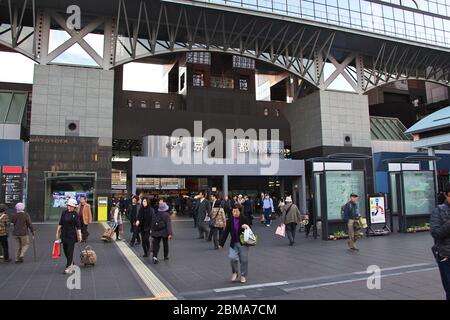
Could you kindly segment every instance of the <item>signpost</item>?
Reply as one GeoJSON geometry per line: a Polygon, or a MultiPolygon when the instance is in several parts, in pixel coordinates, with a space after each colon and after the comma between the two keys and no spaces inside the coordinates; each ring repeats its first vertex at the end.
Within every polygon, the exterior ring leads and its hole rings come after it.
{"type": "Polygon", "coordinates": [[[2,197],[2,201],[10,208],[14,207],[18,202],[23,202],[23,189],[24,185],[23,172],[22,167],[12,167],[4,166],[2,169],[2,186],[1,191],[2,197]]]}

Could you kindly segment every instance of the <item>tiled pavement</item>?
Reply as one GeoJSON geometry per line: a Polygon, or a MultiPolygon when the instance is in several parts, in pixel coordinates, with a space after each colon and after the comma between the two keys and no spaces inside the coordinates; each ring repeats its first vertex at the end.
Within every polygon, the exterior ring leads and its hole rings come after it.
{"type": "MultiPolygon", "coordinates": [[[[274,235],[275,225],[269,228],[256,224],[253,229],[259,237],[259,244],[250,251],[248,284],[244,285],[229,282],[230,268],[227,256],[228,248],[213,250],[212,243],[196,239],[197,233],[191,220],[174,220],[174,238],[170,243],[170,259],[153,266],[150,259],[141,258],[152,272],[158,276],[174,295],[181,299],[343,299],[444,299],[438,271],[430,250],[433,241],[428,233],[406,234],[393,234],[382,237],[364,238],[359,242],[360,252],[352,253],[347,250],[345,241],[329,241],[315,240],[298,233],[296,246],[287,247],[287,240],[274,235]],[[367,290],[365,269],[370,265],[377,265],[382,269],[381,290],[367,290]]],[[[82,291],[68,291],[65,285],[66,277],[61,273],[64,260],[58,261],[50,259],[50,251],[55,225],[38,225],[38,261],[34,264],[32,247],[29,252],[27,261],[22,265],[0,265],[0,299],[116,299],[153,297],[113,243],[104,244],[98,239],[103,229],[99,223],[89,227],[93,238],[90,243],[98,254],[98,265],[93,268],[82,268],[82,291]]],[[[133,251],[140,257],[142,253],[140,247],[134,247],[133,251]]]]}
{"type": "MultiPolygon", "coordinates": [[[[99,261],[95,267],[81,267],[81,290],[68,290],[66,284],[67,276],[62,273],[65,266],[65,260],[64,256],[56,260],[51,259],[51,248],[56,230],[56,225],[42,224],[36,224],[36,262],[34,262],[32,245],[28,252],[24,263],[18,265],[13,263],[0,263],[0,300],[13,299],[59,299],[63,300],[76,299],[119,299],[150,296],[150,292],[140,282],[135,274],[123,258],[114,243],[103,243],[99,238],[105,229],[99,224],[93,224],[88,228],[91,234],[88,243],[96,252],[99,261]]],[[[11,236],[9,240],[10,251],[14,252],[15,245],[11,236]]],[[[75,247],[75,262],[79,262],[79,246],[75,247]]]]}
{"type": "Polygon", "coordinates": [[[174,239],[170,244],[170,260],[149,267],[176,289],[175,295],[180,298],[193,299],[372,299],[444,299],[438,271],[431,253],[432,240],[429,233],[405,234],[394,233],[388,236],[364,238],[358,244],[361,250],[357,253],[348,252],[345,240],[327,242],[317,239],[305,238],[303,233],[297,233],[297,243],[292,247],[287,246],[287,240],[274,235],[275,225],[269,228],[257,223],[252,229],[259,237],[258,245],[250,249],[249,270],[248,283],[244,286],[229,282],[230,268],[227,257],[228,249],[214,250],[211,243],[196,239],[197,233],[191,221],[182,220],[174,222],[174,239]],[[366,284],[367,274],[364,273],[369,265],[377,265],[382,269],[381,290],[368,290],[366,284]]]}

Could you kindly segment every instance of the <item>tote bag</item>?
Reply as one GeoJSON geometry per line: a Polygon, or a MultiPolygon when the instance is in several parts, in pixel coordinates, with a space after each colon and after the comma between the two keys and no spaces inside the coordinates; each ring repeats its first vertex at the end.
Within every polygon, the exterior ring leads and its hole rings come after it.
{"type": "Polygon", "coordinates": [[[277,227],[275,234],[281,236],[281,237],[285,237],[285,226],[286,225],[282,224],[281,225],[277,227]]]}

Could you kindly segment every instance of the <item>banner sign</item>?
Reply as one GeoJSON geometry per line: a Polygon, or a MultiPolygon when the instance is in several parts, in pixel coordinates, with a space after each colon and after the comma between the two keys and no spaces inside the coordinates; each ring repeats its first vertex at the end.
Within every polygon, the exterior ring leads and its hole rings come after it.
{"type": "Polygon", "coordinates": [[[369,198],[369,202],[370,218],[371,224],[379,224],[386,223],[385,206],[385,199],[384,197],[376,196],[372,196],[370,197],[369,198]]]}

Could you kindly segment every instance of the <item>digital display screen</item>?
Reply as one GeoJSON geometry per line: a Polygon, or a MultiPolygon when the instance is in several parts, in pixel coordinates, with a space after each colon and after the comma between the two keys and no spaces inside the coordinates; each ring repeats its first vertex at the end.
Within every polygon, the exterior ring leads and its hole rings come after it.
{"type": "Polygon", "coordinates": [[[66,191],[62,191],[64,192],[54,192],[52,195],[52,207],[55,208],[65,208],[67,204],[67,201],[72,198],[76,200],[78,204],[80,201],[80,197],[83,196],[85,197],[89,194],[86,192],[66,191]]]}

